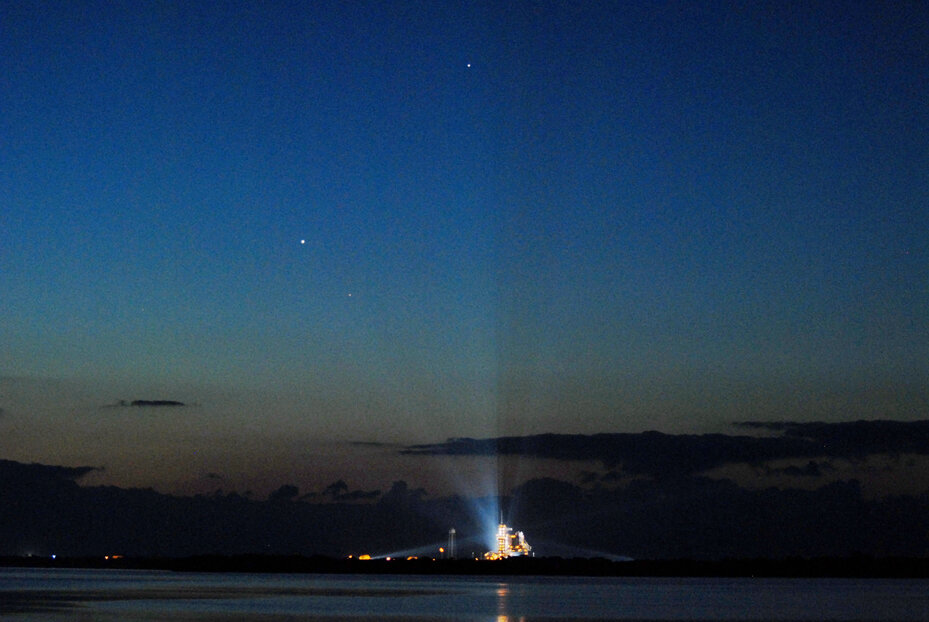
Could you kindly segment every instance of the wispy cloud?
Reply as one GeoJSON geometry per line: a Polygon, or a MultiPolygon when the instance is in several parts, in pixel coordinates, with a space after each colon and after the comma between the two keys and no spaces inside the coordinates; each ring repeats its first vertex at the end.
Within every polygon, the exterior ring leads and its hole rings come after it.
{"type": "Polygon", "coordinates": [[[161,399],[154,400],[142,399],[136,399],[131,401],[123,400],[119,400],[115,403],[103,405],[101,408],[170,408],[191,407],[196,404],[188,404],[182,401],[161,399]]]}

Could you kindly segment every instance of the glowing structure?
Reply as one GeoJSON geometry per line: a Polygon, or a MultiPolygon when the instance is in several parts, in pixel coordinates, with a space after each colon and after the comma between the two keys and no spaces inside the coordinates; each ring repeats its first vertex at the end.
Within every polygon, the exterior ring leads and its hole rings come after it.
{"type": "Polygon", "coordinates": [[[456,531],[453,526],[449,531],[449,536],[447,552],[447,559],[454,559],[456,555],[455,547],[456,531]]]}
{"type": "Polygon", "coordinates": [[[497,560],[512,557],[516,557],[529,555],[532,547],[528,544],[522,531],[518,531],[514,534],[512,529],[502,523],[498,526],[496,538],[497,548],[495,551],[489,551],[484,554],[484,559],[491,560],[497,560]]]}

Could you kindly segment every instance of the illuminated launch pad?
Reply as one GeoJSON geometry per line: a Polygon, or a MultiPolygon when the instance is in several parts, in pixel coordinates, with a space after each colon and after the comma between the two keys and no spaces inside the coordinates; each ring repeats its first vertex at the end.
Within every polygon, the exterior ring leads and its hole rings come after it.
{"type": "Polygon", "coordinates": [[[526,556],[530,555],[531,547],[526,540],[523,532],[519,531],[515,532],[505,524],[502,523],[498,526],[496,539],[497,549],[493,551],[489,551],[484,554],[484,559],[489,560],[496,560],[514,557],[526,556]]]}

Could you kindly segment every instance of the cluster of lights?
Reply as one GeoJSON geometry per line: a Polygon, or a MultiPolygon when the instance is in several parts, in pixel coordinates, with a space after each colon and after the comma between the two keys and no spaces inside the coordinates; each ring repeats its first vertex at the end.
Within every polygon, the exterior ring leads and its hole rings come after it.
{"type": "MultiPolygon", "coordinates": [[[[496,534],[496,549],[485,553],[482,559],[489,560],[497,560],[530,555],[532,548],[528,543],[522,531],[513,532],[512,528],[501,522],[498,526],[496,534]]],[[[442,547],[438,548],[439,557],[449,559],[453,558],[454,535],[451,535],[449,549],[442,547]]],[[[368,554],[363,554],[356,557],[361,561],[373,560],[372,556],[368,554]]],[[[419,560],[419,555],[410,555],[405,557],[406,561],[419,560]]],[[[396,558],[389,556],[381,558],[385,561],[390,561],[396,558]]],[[[355,559],[354,555],[349,555],[347,559],[355,559]]],[[[437,558],[426,558],[435,561],[437,558]]],[[[454,534],[454,528],[449,533],[454,534]]],[[[475,557],[475,562],[481,558],[475,557]]],[[[395,559],[404,559],[404,557],[399,557],[395,559]]]]}
{"type": "Polygon", "coordinates": [[[498,560],[512,557],[516,557],[529,555],[531,551],[531,547],[526,540],[523,532],[519,531],[514,534],[512,529],[502,523],[498,527],[496,540],[497,544],[497,549],[493,551],[489,551],[484,555],[484,559],[489,560],[498,560]]]}

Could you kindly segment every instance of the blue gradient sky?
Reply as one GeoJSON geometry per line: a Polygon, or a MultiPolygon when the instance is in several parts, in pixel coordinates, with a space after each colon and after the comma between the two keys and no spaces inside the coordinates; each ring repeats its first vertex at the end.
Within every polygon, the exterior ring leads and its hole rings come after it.
{"type": "Polygon", "coordinates": [[[405,443],[502,434],[659,430],[674,432],[718,431],[734,419],[925,418],[929,412],[929,14],[926,3],[467,3],[321,3],[21,2],[0,9],[0,458],[106,466],[110,481],[178,488],[208,472],[235,482],[299,479],[335,460],[305,458],[309,444],[353,440],[405,443]],[[171,399],[198,405],[177,410],[100,408],[121,399],[171,399]]]}

